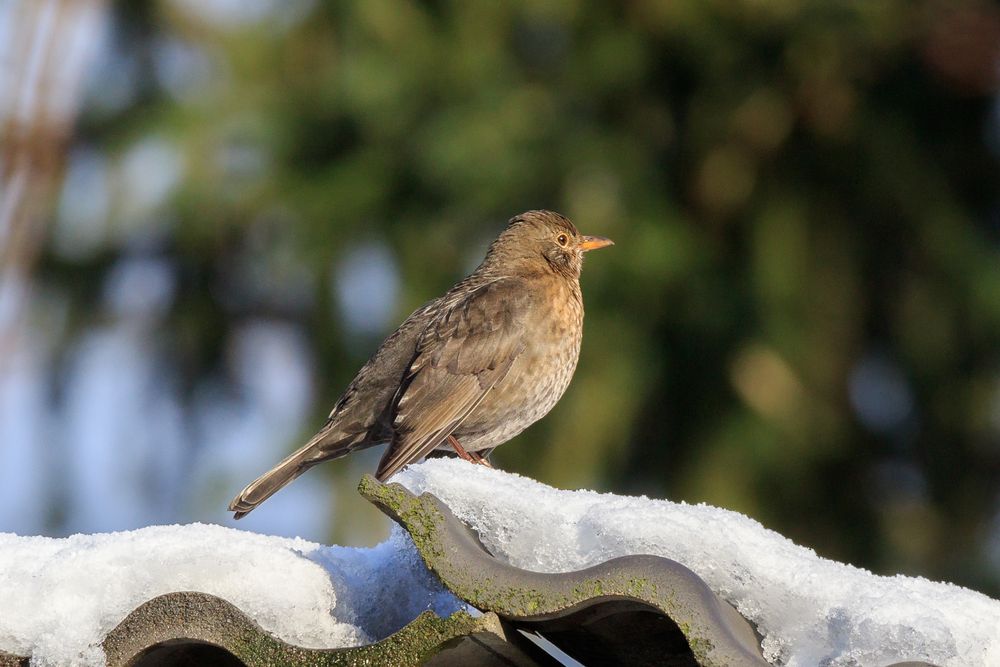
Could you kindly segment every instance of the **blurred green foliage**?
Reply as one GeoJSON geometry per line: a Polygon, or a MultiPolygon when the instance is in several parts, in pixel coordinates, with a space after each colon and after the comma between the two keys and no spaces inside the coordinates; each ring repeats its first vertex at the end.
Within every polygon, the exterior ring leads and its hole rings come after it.
{"type": "MultiPolygon", "coordinates": [[[[583,278],[587,317],[581,364],[569,392],[549,416],[494,456],[498,465],[549,483],[710,503],[744,512],[819,553],[886,573],[917,573],[1000,593],[997,516],[1000,473],[1000,135],[996,109],[998,8],[977,1],[642,0],[626,3],[365,0],[309,4],[303,20],[213,25],[169,2],[121,2],[115,9],[117,26],[150,82],[130,104],[82,118],[79,138],[113,152],[151,135],[178,146],[185,166],[181,183],[163,210],[167,251],[181,265],[181,291],[168,320],[177,363],[190,384],[219,364],[225,332],[243,318],[263,315],[287,320],[307,330],[321,381],[309,435],[379,339],[349,340],[331,296],[330,272],[353,243],[386,242],[398,264],[404,289],[396,320],[443,291],[474,265],[507,218],[527,208],[551,208],[569,215],[582,231],[614,237],[617,247],[588,258],[583,278]],[[165,37],[197,50],[211,62],[213,76],[194,94],[179,97],[154,84],[152,52],[165,37]],[[239,300],[224,298],[228,275],[247,261],[262,288],[239,300]],[[309,300],[284,298],[297,281],[311,286],[309,300]]],[[[81,261],[47,255],[41,275],[76,287],[75,319],[87,322],[94,284],[115,256],[109,251],[81,261]]],[[[340,461],[310,473],[337,481],[339,503],[333,538],[355,534],[376,515],[353,495],[358,468],[340,461]]],[[[235,480],[219,493],[221,504],[247,480],[235,480]]]]}

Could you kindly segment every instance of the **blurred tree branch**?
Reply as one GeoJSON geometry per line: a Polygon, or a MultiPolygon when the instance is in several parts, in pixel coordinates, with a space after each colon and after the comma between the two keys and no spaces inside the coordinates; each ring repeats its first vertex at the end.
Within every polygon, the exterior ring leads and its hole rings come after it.
{"type": "Polygon", "coordinates": [[[85,78],[101,37],[106,9],[105,0],[12,0],[0,10],[0,26],[6,39],[0,41],[0,229],[0,364],[5,359],[24,315],[30,289],[30,275],[45,237],[45,223],[78,108],[85,78]]]}

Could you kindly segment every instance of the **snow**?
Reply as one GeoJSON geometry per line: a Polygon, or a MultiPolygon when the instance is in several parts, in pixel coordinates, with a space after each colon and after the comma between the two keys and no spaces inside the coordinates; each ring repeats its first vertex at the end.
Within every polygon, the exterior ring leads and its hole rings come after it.
{"type": "Polygon", "coordinates": [[[427,608],[445,616],[464,606],[436,582],[420,560],[407,535],[396,527],[387,541],[374,548],[325,547],[305,540],[265,536],[213,525],[196,524],[181,526],[159,526],[124,532],[54,538],[0,535],[0,650],[19,655],[31,655],[33,665],[105,665],[101,641],[131,610],[158,595],[178,591],[200,591],[227,599],[268,631],[290,643],[306,647],[329,648],[365,644],[391,634],[427,608]]]}
{"type": "MultiPolygon", "coordinates": [[[[1000,665],[1000,602],[953,585],[904,576],[884,577],[822,558],[738,513],[707,506],[581,491],[561,491],[523,477],[454,460],[437,459],[409,467],[394,478],[416,493],[430,491],[447,503],[496,556],[524,569],[547,572],[573,571],[621,555],[649,553],[677,560],[693,570],[755,625],[762,635],[765,657],[772,663],[794,667],[877,665],[918,659],[946,667],[1000,665]]],[[[202,591],[228,600],[270,632],[291,643],[309,647],[338,647],[362,644],[388,636],[428,608],[443,616],[464,607],[428,573],[407,535],[396,527],[387,541],[373,548],[328,547],[298,539],[265,536],[213,525],[195,524],[54,539],[0,534],[0,651],[31,656],[35,665],[104,665],[100,641],[134,608],[158,595],[174,591],[202,591]]]]}
{"type": "Polygon", "coordinates": [[[770,662],[793,667],[879,665],[908,660],[921,660],[946,667],[1000,665],[1000,602],[959,586],[904,576],[882,577],[855,567],[825,559],[738,513],[708,506],[590,492],[557,490],[526,478],[454,460],[438,459],[408,468],[393,478],[415,493],[431,492],[445,502],[459,518],[475,529],[484,545],[496,556],[520,568],[548,573],[577,570],[618,556],[646,553],[673,559],[693,570],[718,594],[736,607],[762,633],[764,655],[770,662]]]}

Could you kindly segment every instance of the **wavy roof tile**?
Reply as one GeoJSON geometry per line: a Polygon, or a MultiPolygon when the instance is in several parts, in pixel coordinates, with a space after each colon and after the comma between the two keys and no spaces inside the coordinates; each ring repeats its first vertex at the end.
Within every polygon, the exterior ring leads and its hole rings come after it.
{"type": "MultiPolygon", "coordinates": [[[[294,646],[269,634],[240,609],[217,597],[199,592],[180,592],[154,597],[131,612],[102,642],[109,666],[153,667],[197,664],[262,666],[267,665],[501,665],[526,666],[562,664],[566,656],[587,665],[751,666],[768,664],[761,655],[760,639],[750,624],[730,605],[716,595],[694,572],[677,562],[656,556],[639,555],[616,558],[576,572],[546,574],[519,569],[495,558],[441,500],[427,492],[417,496],[398,484],[381,484],[368,475],[360,482],[360,493],[408,531],[426,565],[452,593],[483,613],[458,612],[443,618],[427,610],[396,633],[378,642],[353,648],[311,649],[294,646]]],[[[0,667],[28,664],[30,657],[0,653],[0,667]]],[[[911,662],[897,666],[929,665],[911,662]]]]}

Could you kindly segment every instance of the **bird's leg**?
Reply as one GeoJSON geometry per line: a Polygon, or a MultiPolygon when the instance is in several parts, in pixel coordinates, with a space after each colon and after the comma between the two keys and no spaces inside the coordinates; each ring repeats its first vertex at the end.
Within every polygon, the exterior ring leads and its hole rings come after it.
{"type": "Polygon", "coordinates": [[[472,462],[478,464],[485,466],[489,468],[493,468],[492,464],[491,464],[487,458],[480,455],[476,452],[468,452],[469,455],[472,462]]]}
{"type": "Polygon", "coordinates": [[[448,441],[460,458],[466,461],[476,463],[475,459],[470,455],[453,435],[449,434],[447,438],[448,441]]]}
{"type": "Polygon", "coordinates": [[[459,456],[462,459],[475,464],[483,465],[490,468],[493,467],[489,461],[484,457],[475,452],[468,452],[453,435],[448,435],[447,440],[459,456]]]}

